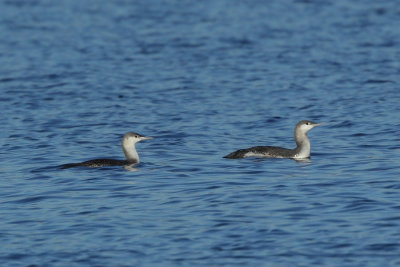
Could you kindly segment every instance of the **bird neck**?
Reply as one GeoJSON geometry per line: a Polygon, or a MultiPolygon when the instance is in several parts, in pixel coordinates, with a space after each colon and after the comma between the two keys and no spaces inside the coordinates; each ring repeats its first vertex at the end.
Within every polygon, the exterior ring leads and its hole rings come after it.
{"type": "Polygon", "coordinates": [[[295,133],[295,139],[297,146],[295,150],[296,152],[296,157],[301,158],[309,158],[310,156],[311,147],[309,139],[306,133],[295,133]]]}
{"type": "Polygon", "coordinates": [[[140,161],[139,156],[136,150],[135,145],[136,144],[124,145],[124,143],[122,147],[127,161],[134,162],[135,162],[139,163],[140,161]]]}

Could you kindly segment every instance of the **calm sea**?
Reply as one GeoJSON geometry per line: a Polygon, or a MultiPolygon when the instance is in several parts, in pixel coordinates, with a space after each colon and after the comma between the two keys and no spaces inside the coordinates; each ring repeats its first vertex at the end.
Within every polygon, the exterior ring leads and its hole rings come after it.
{"type": "Polygon", "coordinates": [[[398,1],[308,0],[135,1],[5,0],[0,2],[0,266],[400,266],[400,6],[398,1]],[[294,148],[293,127],[302,118],[326,124],[309,132],[312,148],[311,162],[276,159],[251,159],[229,160],[221,157],[237,149],[260,145],[273,145],[294,148]],[[123,135],[131,130],[155,138],[136,145],[142,162],[133,172],[120,167],[59,169],[58,165],[104,157],[124,159],[120,144],[123,135]]]}

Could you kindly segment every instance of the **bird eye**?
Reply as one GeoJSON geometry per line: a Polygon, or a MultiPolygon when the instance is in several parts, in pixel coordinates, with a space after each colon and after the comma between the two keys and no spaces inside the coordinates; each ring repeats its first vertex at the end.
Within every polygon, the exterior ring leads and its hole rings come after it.
{"type": "Polygon", "coordinates": [[[310,125],[310,122],[305,123],[308,125],[310,125]]]}
{"type": "Polygon", "coordinates": [[[137,135],[134,137],[139,138],[139,136],[137,135]]]}

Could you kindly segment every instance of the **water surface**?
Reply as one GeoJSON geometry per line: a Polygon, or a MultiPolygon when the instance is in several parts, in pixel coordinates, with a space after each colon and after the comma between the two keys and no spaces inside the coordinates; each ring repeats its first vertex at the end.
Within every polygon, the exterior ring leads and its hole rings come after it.
{"type": "Polygon", "coordinates": [[[400,266],[400,180],[400,115],[400,36],[399,25],[400,9],[396,1],[246,1],[60,1],[3,1],[0,5],[0,88],[1,92],[0,171],[0,262],[2,266],[371,266],[400,266]],[[227,160],[221,157],[237,149],[260,145],[275,145],[294,148],[293,127],[302,118],[327,123],[310,131],[312,154],[310,162],[270,159],[227,160]],[[123,135],[130,130],[156,138],[136,145],[142,162],[133,173],[120,167],[59,169],[57,165],[100,157],[123,158],[120,142],[123,135]]]}

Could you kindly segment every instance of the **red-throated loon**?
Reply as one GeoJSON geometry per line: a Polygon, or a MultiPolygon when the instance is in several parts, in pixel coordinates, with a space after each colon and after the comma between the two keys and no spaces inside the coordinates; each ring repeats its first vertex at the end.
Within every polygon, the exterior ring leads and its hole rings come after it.
{"type": "Polygon", "coordinates": [[[237,158],[255,157],[274,158],[284,158],[301,159],[305,159],[310,157],[310,150],[311,148],[309,139],[307,135],[307,132],[316,126],[322,125],[320,123],[316,123],[307,120],[303,120],[298,122],[295,128],[294,134],[297,147],[294,149],[288,149],[279,147],[267,146],[257,146],[246,149],[241,149],[224,156],[224,158],[236,159],[237,158]]]}
{"type": "Polygon", "coordinates": [[[84,162],[78,163],[73,163],[67,164],[60,166],[63,168],[68,168],[81,166],[90,167],[118,166],[138,164],[140,161],[139,156],[134,145],[138,142],[144,140],[151,139],[154,137],[146,137],[134,132],[129,132],[124,135],[122,142],[122,148],[126,158],[126,160],[104,159],[99,159],[89,160],[84,162]]]}

